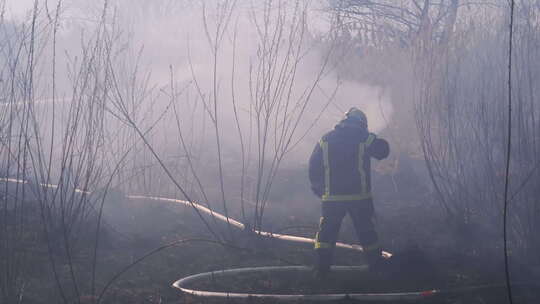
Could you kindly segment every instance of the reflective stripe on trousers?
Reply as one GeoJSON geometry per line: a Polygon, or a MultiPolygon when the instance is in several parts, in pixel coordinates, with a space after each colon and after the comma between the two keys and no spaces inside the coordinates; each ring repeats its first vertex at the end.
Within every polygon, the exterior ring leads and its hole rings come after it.
{"type": "Polygon", "coordinates": [[[316,234],[314,248],[317,249],[333,249],[339,233],[340,226],[345,215],[348,213],[351,218],[360,244],[364,247],[366,251],[377,250],[379,247],[378,240],[373,221],[373,204],[371,200],[363,200],[365,201],[343,202],[328,202],[322,204],[322,215],[320,219],[318,234],[316,234]]]}

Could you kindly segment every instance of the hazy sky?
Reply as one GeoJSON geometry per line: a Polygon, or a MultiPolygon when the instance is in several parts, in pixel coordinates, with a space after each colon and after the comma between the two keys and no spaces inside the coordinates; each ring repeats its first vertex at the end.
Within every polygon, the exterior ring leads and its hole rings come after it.
{"type": "MultiPolygon", "coordinates": [[[[151,83],[160,87],[168,87],[170,79],[170,70],[174,71],[175,79],[181,83],[192,81],[194,74],[205,95],[211,96],[212,75],[211,54],[203,29],[201,3],[205,3],[210,7],[218,0],[110,0],[111,5],[119,8],[119,20],[125,37],[130,37],[130,45],[135,54],[144,46],[144,52],[140,62],[142,68],[151,71],[151,83]]],[[[381,88],[351,81],[341,80],[334,69],[322,79],[314,92],[307,113],[302,120],[299,135],[309,128],[339,80],[342,84],[335,97],[334,103],[323,111],[320,119],[305,138],[297,153],[303,161],[323,133],[331,129],[342,117],[345,110],[352,106],[361,107],[369,117],[371,131],[377,132],[383,129],[386,123],[382,116],[391,117],[392,109],[389,97],[381,88]]],[[[235,85],[237,101],[241,109],[248,109],[250,100],[249,74],[253,64],[257,63],[257,51],[260,46],[252,21],[244,10],[239,10],[231,26],[231,34],[237,21],[239,23],[236,54],[236,72],[235,85]]],[[[88,30],[88,18],[98,16],[103,0],[62,0],[62,18],[71,20],[61,26],[58,39],[59,54],[67,53],[74,57],[79,53],[80,39],[79,31],[84,28],[88,30]]],[[[219,76],[220,103],[223,107],[220,112],[224,127],[229,126],[232,130],[223,132],[231,135],[231,141],[236,144],[237,138],[232,112],[228,98],[231,94],[229,86],[231,69],[232,47],[230,41],[226,40],[220,51],[219,76]]],[[[297,72],[293,96],[301,95],[311,84],[320,67],[324,51],[316,49],[317,44],[305,48],[312,50],[303,56],[297,72]]],[[[24,19],[33,7],[34,0],[6,0],[7,18],[24,19]]],[[[309,29],[313,32],[324,32],[327,28],[324,15],[314,3],[321,3],[313,0],[310,5],[309,29]]],[[[58,0],[38,0],[39,7],[44,8],[47,1],[50,12],[54,11],[58,0]]],[[[66,79],[66,92],[59,95],[70,96],[69,83],[66,79]]],[[[58,77],[69,74],[58,70],[58,77]]],[[[239,4],[246,3],[253,0],[239,0],[239,4]]],[[[66,63],[59,63],[58,69],[65,67],[66,63]]],[[[210,27],[215,26],[210,19],[210,27]]],[[[60,62],[66,58],[58,58],[60,62]]],[[[165,128],[161,133],[167,133],[165,128]]]]}
{"type": "Polygon", "coordinates": [[[7,0],[6,3],[6,10],[8,14],[8,16],[13,16],[20,17],[24,16],[25,12],[26,12],[32,8],[34,1],[35,0],[7,0]]]}

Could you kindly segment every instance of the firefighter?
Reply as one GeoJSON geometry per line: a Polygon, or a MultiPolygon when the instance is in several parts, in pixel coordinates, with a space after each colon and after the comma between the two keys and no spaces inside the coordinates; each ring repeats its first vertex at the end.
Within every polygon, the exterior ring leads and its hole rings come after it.
{"type": "Polygon", "coordinates": [[[370,161],[372,157],[379,160],[386,158],[389,154],[389,145],[387,141],[368,131],[368,124],[366,115],[360,110],[354,107],[345,113],[345,117],[337,124],[333,130],[324,135],[311,154],[309,165],[309,176],[312,190],[322,201],[322,212],[319,229],[316,235],[314,248],[316,253],[317,261],[315,268],[316,277],[323,278],[328,274],[333,258],[333,252],[343,218],[347,213],[351,217],[359,242],[364,249],[364,256],[371,269],[376,268],[382,261],[382,251],[378,241],[378,237],[373,223],[374,209],[371,191],[371,168],[370,161]]]}

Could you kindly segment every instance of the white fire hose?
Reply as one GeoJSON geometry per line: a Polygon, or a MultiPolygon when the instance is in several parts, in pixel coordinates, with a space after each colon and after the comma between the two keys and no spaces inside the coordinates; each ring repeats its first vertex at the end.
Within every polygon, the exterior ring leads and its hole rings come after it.
{"type": "MultiPolygon", "coordinates": [[[[475,290],[495,288],[504,288],[504,285],[481,285],[449,290],[433,289],[420,291],[404,292],[358,293],[297,294],[274,294],[207,291],[188,288],[187,285],[210,278],[224,278],[240,274],[265,272],[269,273],[298,272],[311,272],[313,268],[306,266],[265,266],[263,267],[253,267],[230,269],[201,273],[182,278],[174,282],[172,286],[187,294],[200,297],[224,298],[231,299],[262,298],[271,299],[282,302],[292,302],[301,300],[318,301],[331,301],[347,299],[369,301],[416,301],[443,294],[456,294],[475,290]]],[[[126,198],[134,200],[148,200],[181,204],[185,206],[189,206],[240,229],[247,228],[243,223],[225,216],[197,203],[176,199],[160,197],[152,197],[137,195],[126,195],[126,198]]],[[[309,238],[283,234],[275,234],[270,232],[254,230],[255,234],[285,241],[313,244],[314,240],[309,238]]],[[[333,266],[331,270],[335,272],[358,271],[365,271],[369,269],[367,265],[359,266],[333,266]]],[[[363,248],[358,245],[337,242],[335,247],[363,252],[363,248]]],[[[7,182],[28,184],[28,181],[10,178],[0,178],[0,182],[7,182]]],[[[58,185],[39,183],[40,187],[57,188],[58,185]]],[[[90,191],[75,189],[76,193],[90,194],[90,191]]],[[[393,255],[383,250],[382,257],[389,258],[393,255]]],[[[516,286],[538,286],[538,284],[516,284],[516,286]]]]}

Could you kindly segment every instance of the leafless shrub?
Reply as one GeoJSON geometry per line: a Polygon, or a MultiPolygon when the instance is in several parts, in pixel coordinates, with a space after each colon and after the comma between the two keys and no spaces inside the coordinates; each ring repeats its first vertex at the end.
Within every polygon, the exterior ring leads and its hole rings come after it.
{"type": "MultiPolygon", "coordinates": [[[[451,43],[445,48],[432,47],[426,53],[418,74],[420,82],[416,116],[426,163],[440,200],[447,212],[470,237],[471,231],[492,231],[495,237],[502,222],[504,178],[504,163],[506,136],[504,130],[506,125],[505,108],[508,93],[505,84],[508,80],[505,71],[508,60],[507,46],[508,40],[507,16],[495,10],[490,19],[471,28],[463,24],[451,43]]],[[[540,71],[537,64],[540,55],[534,45],[538,45],[537,10],[527,1],[521,1],[515,32],[514,97],[516,104],[512,134],[514,142],[511,166],[511,197],[510,214],[514,248],[518,248],[531,254],[531,246],[538,247],[537,242],[530,232],[537,225],[538,219],[538,185],[538,137],[537,133],[539,108],[535,101],[538,86],[533,80],[540,71]]]]}
{"type": "MultiPolygon", "coordinates": [[[[400,151],[413,155],[417,143],[424,158],[435,196],[461,236],[472,242],[464,242],[462,246],[479,246],[483,239],[486,247],[495,248],[493,239],[502,239],[502,223],[504,178],[505,132],[506,119],[508,43],[508,8],[505,3],[494,1],[472,2],[463,0],[449,1],[330,1],[331,10],[338,16],[342,39],[357,53],[361,63],[355,71],[365,66],[366,76],[360,80],[373,81],[394,91],[396,115],[386,131],[400,151]],[[416,124],[418,138],[402,131],[411,125],[408,112],[413,113],[412,122],[416,124]],[[380,76],[372,73],[381,70],[380,76]]],[[[516,18],[515,37],[513,97],[515,103],[513,133],[513,153],[511,167],[511,193],[510,214],[514,247],[533,255],[539,248],[531,233],[538,224],[538,153],[538,115],[537,96],[538,86],[534,80],[538,75],[538,5],[533,1],[519,1],[516,18]]]]}
{"type": "Polygon", "coordinates": [[[112,151],[106,149],[111,140],[107,128],[107,101],[110,72],[109,66],[118,54],[118,49],[114,43],[117,30],[111,21],[106,2],[99,22],[92,27],[93,31],[81,41],[81,53],[70,58],[68,70],[71,95],[59,98],[57,91],[57,34],[63,2],[59,1],[53,11],[36,1],[31,18],[20,25],[2,24],[2,33],[7,36],[2,47],[2,81],[0,85],[2,99],[2,109],[0,137],[0,157],[3,181],[0,212],[2,217],[1,242],[0,252],[2,263],[1,289],[3,302],[14,303],[22,301],[31,281],[33,250],[39,249],[40,244],[44,244],[60,300],[66,303],[77,302],[81,295],[90,292],[87,282],[83,282],[74,262],[79,252],[86,249],[80,238],[91,234],[88,229],[96,229],[96,254],[100,227],[98,203],[102,198],[89,192],[94,189],[105,189],[111,184],[105,182],[112,172],[108,170],[115,166],[106,155],[112,151]]]}

